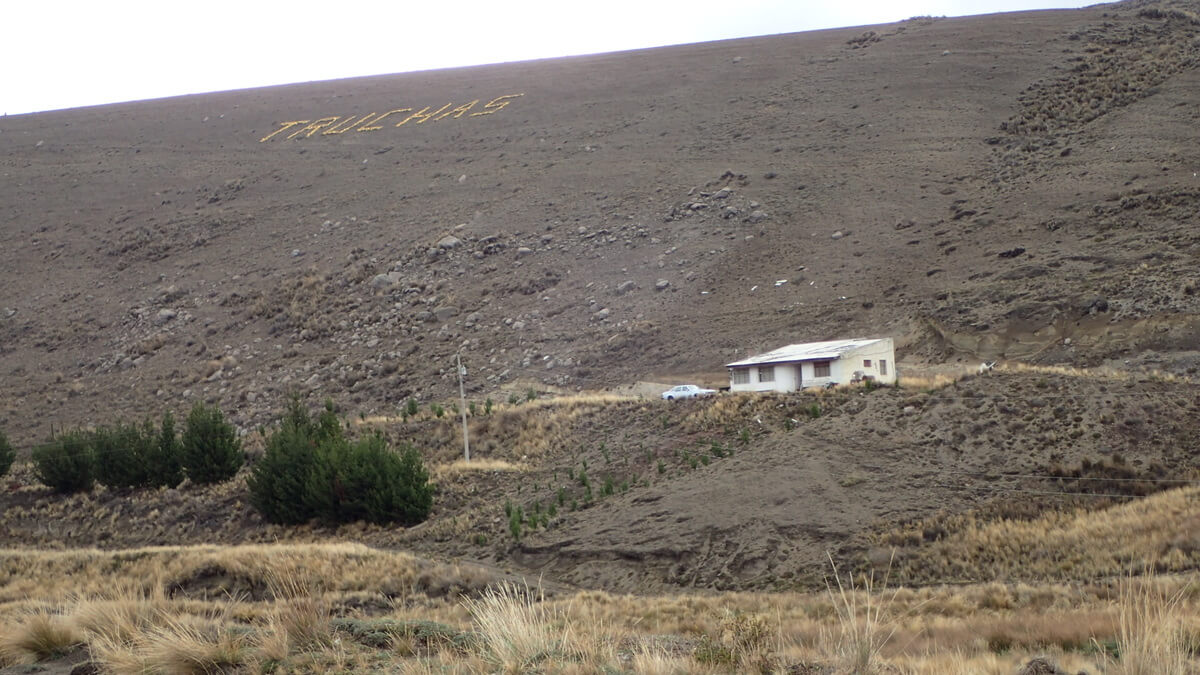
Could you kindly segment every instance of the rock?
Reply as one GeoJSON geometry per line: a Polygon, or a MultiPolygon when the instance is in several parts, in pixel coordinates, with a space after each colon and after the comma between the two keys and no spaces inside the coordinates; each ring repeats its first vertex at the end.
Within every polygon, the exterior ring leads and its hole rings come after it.
{"type": "Polygon", "coordinates": [[[707,204],[700,202],[694,202],[689,205],[689,208],[694,211],[708,208],[707,204]]]}
{"type": "Polygon", "coordinates": [[[617,286],[616,291],[617,295],[623,295],[636,289],[637,287],[636,283],[632,280],[627,280],[622,282],[617,286]]]}
{"type": "Polygon", "coordinates": [[[1018,673],[1018,675],[1070,675],[1068,672],[1061,669],[1055,664],[1047,658],[1038,656],[1032,659],[1024,665],[1018,673]]]}
{"type": "Polygon", "coordinates": [[[518,320],[512,322],[511,325],[512,329],[519,331],[525,329],[526,325],[525,321],[518,320]]]}
{"type": "Polygon", "coordinates": [[[1096,297],[1086,304],[1084,311],[1089,314],[1103,313],[1108,311],[1109,307],[1108,301],[1102,297],[1096,297]]]}
{"type": "Polygon", "coordinates": [[[396,281],[392,276],[392,274],[379,274],[372,278],[370,284],[372,288],[379,289],[384,289],[395,285],[396,281]]]}
{"type": "Polygon", "coordinates": [[[655,284],[655,291],[661,291],[665,290],[670,287],[670,282],[665,279],[658,279],[655,284]]]}
{"type": "Polygon", "coordinates": [[[767,219],[769,216],[766,212],[758,209],[754,210],[747,216],[746,221],[752,224],[755,224],[767,219]]]}
{"type": "Polygon", "coordinates": [[[532,254],[533,250],[527,247],[522,246],[517,249],[517,256],[518,258],[527,256],[532,254]]]}
{"type": "Polygon", "coordinates": [[[293,249],[291,252],[291,257],[299,257],[302,255],[302,251],[299,249],[293,249]]]}
{"type": "Polygon", "coordinates": [[[155,324],[160,325],[164,324],[176,318],[178,313],[172,309],[167,309],[165,308],[159,311],[154,321],[155,324]]]}
{"type": "Polygon", "coordinates": [[[420,322],[431,322],[435,320],[435,316],[432,312],[426,311],[420,311],[415,316],[416,320],[420,322]]]}
{"type": "Polygon", "coordinates": [[[844,237],[845,235],[842,231],[838,230],[840,231],[836,231],[831,235],[831,239],[836,240],[838,240],[844,237]]]}
{"type": "Polygon", "coordinates": [[[722,188],[712,195],[714,199],[726,199],[731,195],[733,191],[729,188],[722,188]]]}
{"type": "Polygon", "coordinates": [[[10,318],[16,314],[18,310],[11,308],[3,308],[4,318],[10,318]]]}
{"type": "Polygon", "coordinates": [[[1003,251],[998,253],[998,257],[1003,258],[1014,258],[1024,253],[1026,249],[1022,247],[1015,247],[1015,248],[1003,251]]]}
{"type": "Polygon", "coordinates": [[[452,306],[444,306],[435,309],[433,313],[435,318],[440,322],[446,321],[460,314],[459,308],[452,306]]]}
{"type": "Polygon", "coordinates": [[[447,235],[437,242],[437,247],[441,249],[448,250],[456,249],[461,246],[463,242],[459,239],[451,235],[447,235]]]}
{"type": "Polygon", "coordinates": [[[610,309],[604,308],[593,314],[593,319],[598,321],[602,321],[607,319],[610,315],[610,309]]]}

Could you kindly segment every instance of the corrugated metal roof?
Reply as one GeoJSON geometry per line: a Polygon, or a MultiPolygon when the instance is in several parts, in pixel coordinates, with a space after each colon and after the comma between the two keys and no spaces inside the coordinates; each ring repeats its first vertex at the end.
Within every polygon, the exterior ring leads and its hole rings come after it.
{"type": "Polygon", "coordinates": [[[840,358],[844,353],[882,341],[882,339],[852,339],[836,341],[795,344],[786,346],[766,353],[728,364],[725,367],[737,367],[764,364],[813,360],[834,360],[840,358]]]}

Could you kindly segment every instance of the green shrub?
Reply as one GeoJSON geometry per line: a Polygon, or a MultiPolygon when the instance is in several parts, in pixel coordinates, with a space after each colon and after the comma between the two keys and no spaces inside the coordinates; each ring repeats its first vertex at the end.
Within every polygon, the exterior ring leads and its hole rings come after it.
{"type": "Polygon", "coordinates": [[[113,427],[101,427],[90,433],[90,441],[95,459],[95,477],[98,482],[112,489],[126,489],[146,487],[152,482],[148,462],[157,444],[157,435],[152,423],[148,421],[142,425],[120,421],[113,427]]]}
{"type": "Polygon", "coordinates": [[[416,417],[419,411],[418,403],[415,399],[409,398],[406,404],[405,411],[408,417],[416,417]]]}
{"type": "Polygon", "coordinates": [[[147,459],[150,475],[150,486],[174,488],[184,480],[184,472],[182,462],[182,444],[176,432],[174,417],[170,412],[166,412],[163,416],[156,440],[147,459]]]}
{"type": "Polygon", "coordinates": [[[199,402],[192,410],[187,419],[181,441],[182,450],[181,462],[187,475],[193,483],[204,484],[216,483],[232,478],[242,466],[244,458],[234,427],[226,421],[223,414],[217,406],[209,407],[199,402]]]}
{"type": "Polygon", "coordinates": [[[32,453],[36,478],[41,482],[61,493],[81,492],[90,490],[94,483],[94,457],[88,435],[80,431],[63,434],[53,439],[48,443],[34,449],[32,453]]]}
{"type": "Polygon", "coordinates": [[[343,441],[343,434],[332,401],[326,400],[324,412],[314,421],[298,396],[292,395],[280,427],[268,437],[266,450],[263,457],[254,465],[248,481],[251,502],[269,522],[285,524],[300,524],[316,516],[306,495],[307,484],[315,463],[316,451],[319,444],[330,441],[343,441]]]}
{"type": "Polygon", "coordinates": [[[311,471],[306,481],[304,493],[307,508],[316,516],[330,522],[351,522],[361,520],[379,524],[397,522],[413,525],[426,519],[432,506],[433,487],[428,483],[428,475],[418,451],[408,445],[398,453],[391,450],[383,436],[376,434],[352,443],[343,438],[322,439],[317,445],[311,471]]]}
{"type": "Polygon", "coordinates": [[[0,431],[0,477],[7,474],[15,460],[16,452],[2,431],[0,431]]]}

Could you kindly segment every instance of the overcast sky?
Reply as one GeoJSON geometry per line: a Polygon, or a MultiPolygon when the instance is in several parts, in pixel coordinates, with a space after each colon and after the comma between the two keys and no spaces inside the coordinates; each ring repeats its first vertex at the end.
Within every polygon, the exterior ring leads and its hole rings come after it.
{"type": "Polygon", "coordinates": [[[1072,0],[614,0],[575,3],[570,0],[479,0],[288,2],[257,0],[66,0],[61,2],[11,1],[4,8],[5,35],[0,46],[0,113],[12,114],[213,91],[638,48],[896,21],[919,15],[952,16],[1033,9],[1080,7],[1097,3],[1072,0]]]}

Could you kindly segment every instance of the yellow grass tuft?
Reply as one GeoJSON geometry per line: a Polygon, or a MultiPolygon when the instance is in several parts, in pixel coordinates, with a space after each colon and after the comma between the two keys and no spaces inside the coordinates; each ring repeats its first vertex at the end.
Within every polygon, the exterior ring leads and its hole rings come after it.
{"type": "MultiPolygon", "coordinates": [[[[889,611],[898,591],[893,591],[890,596],[876,589],[873,572],[862,580],[857,589],[852,578],[843,581],[831,556],[827,552],[833,573],[834,584],[827,583],[827,589],[837,615],[837,628],[829,650],[848,672],[865,675],[879,671],[881,651],[896,633],[897,627],[889,611]]],[[[885,579],[881,588],[887,588],[885,579]]]]}
{"type": "Polygon", "coordinates": [[[142,643],[145,664],[150,671],[173,675],[194,675],[226,672],[248,662],[250,641],[249,632],[233,630],[220,622],[207,621],[184,616],[164,618],[163,623],[145,636],[142,643]]]}
{"type": "Polygon", "coordinates": [[[573,646],[570,626],[543,604],[535,601],[527,587],[505,583],[486,591],[480,599],[468,599],[465,603],[473,617],[483,643],[487,658],[504,673],[524,673],[546,664],[579,661],[582,655],[573,646]]]}
{"type": "Polygon", "coordinates": [[[1183,605],[1183,589],[1172,592],[1154,579],[1136,579],[1129,577],[1121,582],[1118,609],[1117,645],[1119,672],[1123,675],[1153,675],[1194,672],[1189,670],[1189,652],[1195,645],[1189,644],[1184,628],[1186,609],[1183,605]]]}
{"type": "Polygon", "coordinates": [[[80,631],[62,615],[44,609],[29,612],[15,623],[5,626],[0,636],[0,662],[15,663],[39,661],[61,655],[84,642],[84,637],[80,631]]]}

